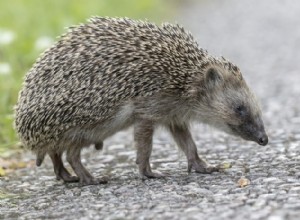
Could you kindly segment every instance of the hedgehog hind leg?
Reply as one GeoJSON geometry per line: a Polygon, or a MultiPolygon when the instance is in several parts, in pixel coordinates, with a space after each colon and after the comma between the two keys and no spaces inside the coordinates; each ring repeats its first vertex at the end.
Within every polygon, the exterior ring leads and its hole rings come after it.
{"type": "Polygon", "coordinates": [[[49,155],[52,161],[54,167],[54,171],[56,175],[57,180],[63,179],[62,180],[65,182],[78,182],[79,180],[80,179],[76,176],[72,176],[64,166],[63,164],[62,157],[61,159],[62,154],[60,153],[55,152],[51,151],[53,152],[49,152],[49,155]]]}
{"type": "Polygon", "coordinates": [[[83,185],[92,185],[105,184],[107,183],[107,179],[105,177],[101,178],[96,178],[91,175],[85,168],[81,162],[81,148],[79,147],[75,147],[73,148],[69,148],[67,151],[67,160],[70,164],[76,174],[79,178],[79,182],[83,185]]]}

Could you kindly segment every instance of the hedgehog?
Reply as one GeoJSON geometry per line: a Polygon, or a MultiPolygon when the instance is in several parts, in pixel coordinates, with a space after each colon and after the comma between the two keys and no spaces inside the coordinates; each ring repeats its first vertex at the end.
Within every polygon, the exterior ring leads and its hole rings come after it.
{"type": "Polygon", "coordinates": [[[210,55],[206,50],[199,47],[192,34],[179,25],[164,23],[160,26],[150,22],[125,18],[93,17],[83,24],[69,28],[67,32],[59,38],[55,44],[43,53],[26,75],[15,109],[15,129],[23,145],[34,152],[37,156],[36,164],[40,167],[46,155],[50,156],[57,179],[61,179],[65,182],[78,182],[84,185],[94,185],[108,182],[105,178],[96,178],[87,171],[81,162],[81,149],[94,145],[96,149],[102,149],[104,140],[119,131],[133,126],[134,144],[137,151],[136,162],[141,176],[149,178],[164,177],[162,173],[152,170],[150,164],[153,133],[157,127],[164,127],[170,132],[179,147],[187,157],[188,172],[209,173],[219,171],[220,167],[211,165],[198,155],[197,148],[190,131],[192,122],[207,124],[233,135],[265,146],[268,142],[268,137],[265,131],[260,106],[254,95],[247,85],[239,68],[227,59],[210,55]],[[77,176],[72,176],[65,167],[62,158],[63,153],[77,176]]]}

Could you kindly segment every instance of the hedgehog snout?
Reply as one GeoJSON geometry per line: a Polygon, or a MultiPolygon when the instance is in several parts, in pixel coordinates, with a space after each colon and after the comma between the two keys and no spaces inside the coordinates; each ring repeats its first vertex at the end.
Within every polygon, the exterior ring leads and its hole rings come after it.
{"type": "Polygon", "coordinates": [[[254,135],[254,138],[257,138],[254,141],[260,145],[264,146],[268,144],[268,136],[265,131],[264,126],[264,124],[261,118],[262,117],[257,117],[254,123],[254,129],[252,130],[254,135]]]}
{"type": "Polygon", "coordinates": [[[260,145],[264,146],[268,144],[268,137],[265,132],[261,132],[258,137],[257,143],[260,145]]]}
{"type": "Polygon", "coordinates": [[[248,122],[237,125],[228,124],[228,125],[233,133],[238,136],[242,137],[243,139],[253,141],[259,144],[260,145],[264,146],[268,144],[268,137],[266,133],[262,122],[258,123],[258,124],[251,122],[248,121],[248,122]]]}

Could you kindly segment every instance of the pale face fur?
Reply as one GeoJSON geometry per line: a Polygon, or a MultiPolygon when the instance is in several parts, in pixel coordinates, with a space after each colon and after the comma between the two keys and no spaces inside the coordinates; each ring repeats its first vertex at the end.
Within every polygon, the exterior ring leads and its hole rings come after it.
{"type": "Polygon", "coordinates": [[[213,126],[230,134],[242,137],[244,139],[254,141],[261,145],[266,145],[268,142],[268,138],[264,129],[264,125],[261,118],[261,111],[258,102],[248,87],[238,69],[227,70],[226,68],[221,68],[217,66],[211,66],[206,69],[204,78],[206,87],[205,89],[201,88],[196,92],[197,101],[195,103],[194,110],[199,119],[203,122],[213,126]]]}

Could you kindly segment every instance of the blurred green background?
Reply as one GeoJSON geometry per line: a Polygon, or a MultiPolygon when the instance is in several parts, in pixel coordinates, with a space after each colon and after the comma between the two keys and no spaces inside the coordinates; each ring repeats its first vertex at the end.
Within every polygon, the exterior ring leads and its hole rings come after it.
{"type": "Polygon", "coordinates": [[[55,41],[56,37],[64,33],[66,27],[80,23],[85,22],[87,18],[95,15],[102,16],[115,16],[145,19],[146,18],[155,22],[159,22],[172,16],[175,12],[174,2],[162,0],[81,0],[74,1],[68,0],[12,0],[8,1],[0,0],[0,7],[1,10],[0,15],[0,154],[6,150],[16,148],[18,141],[15,133],[13,129],[13,107],[17,100],[18,93],[21,87],[24,76],[41,53],[55,41]]]}

